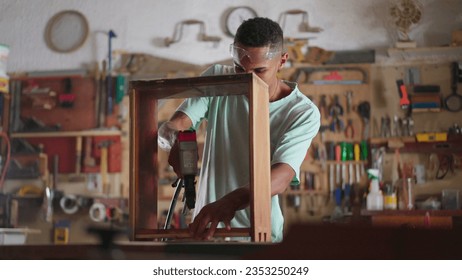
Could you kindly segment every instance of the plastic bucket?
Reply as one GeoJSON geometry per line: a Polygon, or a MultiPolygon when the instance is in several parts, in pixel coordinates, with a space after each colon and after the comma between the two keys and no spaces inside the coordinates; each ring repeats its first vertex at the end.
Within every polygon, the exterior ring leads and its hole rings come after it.
{"type": "Polygon", "coordinates": [[[9,47],[5,45],[1,44],[0,45],[0,76],[5,77],[6,75],[7,70],[6,69],[7,65],[7,61],[9,53],[9,47]]]}

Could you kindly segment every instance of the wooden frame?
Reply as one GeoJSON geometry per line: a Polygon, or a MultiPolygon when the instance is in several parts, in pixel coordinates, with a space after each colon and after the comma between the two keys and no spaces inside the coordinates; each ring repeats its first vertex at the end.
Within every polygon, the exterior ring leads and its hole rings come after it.
{"type": "Polygon", "coordinates": [[[247,95],[249,99],[250,171],[250,198],[251,228],[234,228],[229,231],[222,229],[217,230],[215,236],[250,236],[253,242],[271,242],[271,222],[270,218],[271,208],[270,154],[269,131],[268,86],[254,74],[231,75],[140,81],[131,81],[130,86],[130,180],[129,204],[130,210],[130,240],[151,240],[161,238],[174,238],[189,237],[187,230],[166,230],[157,228],[157,184],[158,180],[157,141],[157,101],[161,99],[198,97],[215,95],[247,95]]]}

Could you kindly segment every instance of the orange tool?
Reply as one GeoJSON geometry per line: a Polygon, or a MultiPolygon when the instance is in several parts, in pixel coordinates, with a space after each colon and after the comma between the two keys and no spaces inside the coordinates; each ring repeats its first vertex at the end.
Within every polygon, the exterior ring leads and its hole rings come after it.
{"type": "Polygon", "coordinates": [[[403,80],[397,80],[396,82],[398,89],[400,97],[400,107],[403,109],[408,109],[410,105],[410,100],[409,100],[406,86],[404,84],[403,80]]]}

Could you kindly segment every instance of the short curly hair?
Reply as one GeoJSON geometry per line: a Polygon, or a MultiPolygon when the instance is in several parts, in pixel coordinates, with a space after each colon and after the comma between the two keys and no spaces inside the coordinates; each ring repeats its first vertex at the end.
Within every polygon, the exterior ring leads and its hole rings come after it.
{"type": "Polygon", "coordinates": [[[257,18],[252,18],[245,21],[240,25],[236,33],[234,40],[235,43],[239,43],[245,46],[250,47],[262,47],[270,45],[281,46],[282,48],[283,42],[283,32],[279,24],[270,19],[261,17],[255,17],[257,18]]]}

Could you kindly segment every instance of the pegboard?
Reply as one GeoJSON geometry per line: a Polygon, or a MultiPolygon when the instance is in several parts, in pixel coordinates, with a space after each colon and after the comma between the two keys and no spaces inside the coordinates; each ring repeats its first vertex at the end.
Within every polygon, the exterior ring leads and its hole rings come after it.
{"type": "MultiPolygon", "coordinates": [[[[442,100],[451,94],[451,73],[450,62],[446,63],[424,64],[420,64],[401,66],[384,66],[376,67],[373,83],[374,87],[372,101],[372,106],[374,113],[371,120],[372,137],[380,137],[380,131],[381,117],[388,116],[392,119],[395,116],[403,118],[410,112],[406,109],[402,109],[399,104],[400,98],[395,80],[401,79],[405,82],[408,93],[412,101],[413,94],[413,85],[409,81],[409,69],[413,69],[417,75],[418,79],[413,82],[419,85],[435,85],[440,87],[439,95],[442,100]]],[[[413,111],[411,116],[414,121],[414,133],[427,132],[446,132],[455,123],[461,124],[462,116],[462,111],[456,113],[447,111],[442,105],[441,110],[435,112],[430,110],[422,112],[413,111]]],[[[459,83],[458,91],[460,95],[461,88],[459,83]]]]}
{"type": "Polygon", "coordinates": [[[336,145],[344,142],[358,144],[363,140],[367,141],[370,137],[370,128],[365,131],[365,123],[358,109],[358,105],[364,102],[371,104],[370,64],[356,64],[336,66],[336,65],[309,67],[291,70],[288,79],[297,81],[300,91],[311,99],[319,108],[321,115],[321,129],[313,141],[304,162],[301,167],[301,177],[302,190],[307,190],[305,184],[305,178],[307,174],[314,174],[313,190],[319,195],[331,196],[333,190],[348,182],[352,182],[357,185],[364,185],[366,176],[364,171],[367,161],[346,161],[341,163],[334,160],[332,153],[329,149],[330,144],[336,145]],[[327,160],[325,165],[315,157],[316,151],[322,145],[326,146],[327,160]],[[340,105],[343,111],[338,117],[342,125],[338,127],[333,127],[334,113],[334,104],[340,105]],[[354,133],[344,133],[350,120],[354,133]],[[346,95],[350,94],[349,103],[346,95]],[[325,107],[322,101],[325,100],[325,107]]]}
{"type": "MultiPolygon", "coordinates": [[[[48,129],[60,131],[78,131],[91,129],[97,127],[96,118],[97,114],[95,101],[98,93],[102,97],[108,95],[95,92],[97,88],[95,79],[91,77],[77,76],[59,76],[55,77],[29,77],[13,78],[11,81],[13,85],[11,94],[20,98],[19,108],[14,108],[14,103],[11,110],[19,110],[21,120],[25,123],[32,118],[42,124],[48,129]]],[[[118,108],[115,105],[112,115],[106,116],[106,122],[113,119],[117,119],[118,108]]],[[[100,100],[104,103],[108,100],[100,100]]],[[[26,132],[29,130],[20,130],[26,132]]]]}
{"type": "MultiPolygon", "coordinates": [[[[83,147],[80,152],[81,160],[81,173],[96,173],[100,172],[101,158],[101,154],[99,144],[106,140],[110,142],[108,149],[108,173],[114,173],[121,172],[122,168],[122,164],[121,153],[122,149],[120,136],[85,136],[83,140],[83,147]],[[95,165],[92,169],[85,168],[84,163],[83,165],[86,150],[85,142],[88,137],[92,137],[92,146],[90,155],[96,160],[95,165]]],[[[48,155],[48,169],[51,173],[53,169],[53,156],[58,155],[59,157],[58,173],[75,173],[77,169],[76,162],[77,153],[76,146],[77,137],[71,136],[73,137],[31,137],[26,139],[31,145],[38,146],[39,144],[43,145],[43,152],[48,155]]]]}

